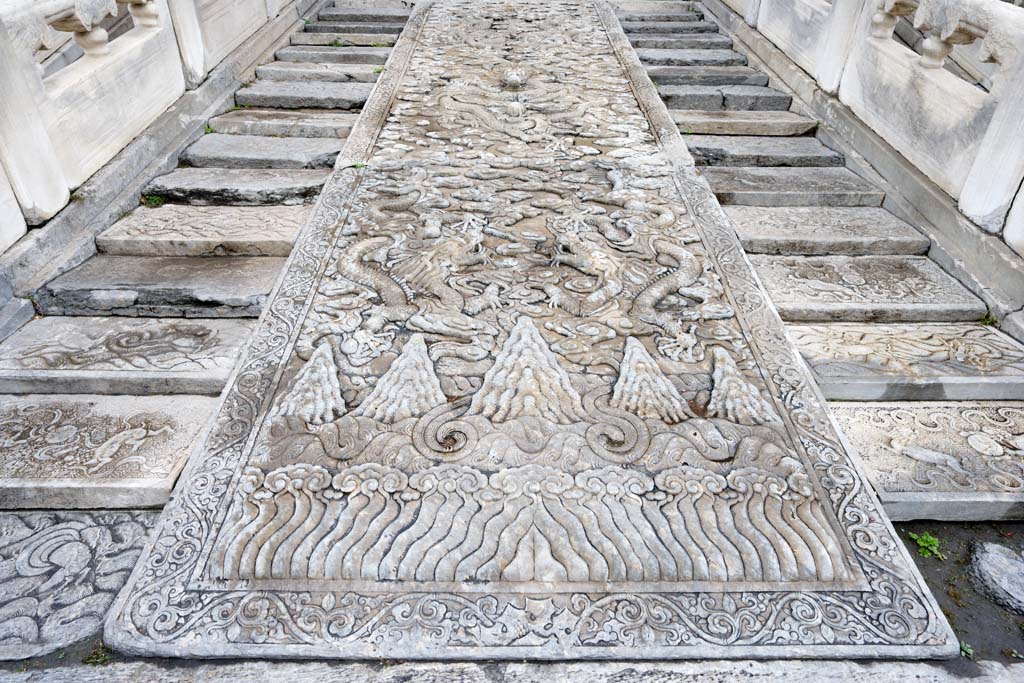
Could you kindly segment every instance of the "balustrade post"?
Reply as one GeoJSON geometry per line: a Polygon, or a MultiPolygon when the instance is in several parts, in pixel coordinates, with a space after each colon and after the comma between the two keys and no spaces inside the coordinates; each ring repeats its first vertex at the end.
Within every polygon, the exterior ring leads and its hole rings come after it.
{"type": "Polygon", "coordinates": [[[187,89],[193,89],[201,83],[207,75],[206,54],[202,31],[196,5],[197,0],[167,0],[169,13],[174,30],[181,57],[187,89]]]}
{"type": "Polygon", "coordinates": [[[855,37],[859,35],[866,20],[862,15],[873,12],[878,0],[833,0],[830,14],[827,34],[821,42],[817,62],[815,77],[820,87],[827,93],[835,95],[838,91],[843,71],[846,65],[855,37]]]}

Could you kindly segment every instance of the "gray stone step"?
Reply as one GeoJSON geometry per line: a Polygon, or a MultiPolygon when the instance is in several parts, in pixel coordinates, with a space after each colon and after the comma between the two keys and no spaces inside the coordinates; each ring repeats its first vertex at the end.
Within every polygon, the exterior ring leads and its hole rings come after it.
{"type": "Polygon", "coordinates": [[[347,47],[354,46],[379,47],[394,46],[399,36],[376,33],[356,33],[330,30],[330,31],[295,33],[290,38],[291,45],[300,46],[318,46],[347,47]]]}
{"type": "Polygon", "coordinates": [[[404,27],[405,21],[373,22],[369,21],[357,22],[350,22],[341,18],[344,13],[337,13],[333,10],[323,10],[318,17],[318,21],[308,24],[304,27],[307,31],[316,27],[327,25],[336,27],[333,31],[387,34],[399,34],[404,27]]]}
{"type": "Polygon", "coordinates": [[[253,320],[163,319],[130,320],[126,318],[57,316],[37,318],[0,345],[0,393],[175,394],[219,395],[241,351],[253,328],[253,320]]]}
{"type": "Polygon", "coordinates": [[[845,400],[995,400],[1024,398],[1024,346],[993,327],[974,323],[919,323],[887,324],[838,323],[826,325],[791,325],[786,332],[805,358],[826,398],[845,400]]]}
{"type": "Polygon", "coordinates": [[[747,63],[746,57],[741,54],[731,50],[714,50],[692,49],[687,50],[671,49],[642,48],[635,51],[643,64],[658,66],[722,66],[743,65],[747,63]]]}
{"type": "Polygon", "coordinates": [[[845,168],[774,168],[752,167],[708,167],[702,171],[720,201],[724,204],[763,206],[880,206],[884,198],[884,192],[845,168]]]}
{"type": "Polygon", "coordinates": [[[748,85],[666,85],[658,87],[658,91],[666,105],[671,109],[763,111],[767,110],[784,111],[790,107],[792,97],[787,94],[769,87],[748,85]]]}
{"type": "Polygon", "coordinates": [[[392,48],[382,47],[351,47],[343,48],[308,46],[293,46],[279,49],[275,54],[276,60],[295,62],[319,62],[353,64],[366,64],[383,65],[387,60],[392,48]]]}
{"type": "Polygon", "coordinates": [[[252,207],[240,206],[200,206],[171,204],[156,208],[140,207],[99,235],[95,242],[100,253],[133,256],[287,256],[296,237],[309,215],[309,205],[252,207]]]}
{"type": "Polygon", "coordinates": [[[283,137],[211,133],[203,136],[185,150],[181,157],[181,162],[195,167],[296,169],[303,168],[330,168],[344,144],[343,139],[283,137]]]}
{"type": "Polygon", "coordinates": [[[766,207],[728,206],[725,210],[735,224],[744,247],[750,253],[789,255],[822,255],[839,254],[848,255],[925,254],[930,246],[930,240],[912,227],[882,208],[872,207],[766,207]]]}
{"type": "Polygon", "coordinates": [[[376,82],[385,67],[366,64],[323,63],[276,61],[271,63],[257,67],[257,75],[259,79],[282,81],[322,81],[371,83],[376,82]]]}
{"type": "Polygon", "coordinates": [[[308,170],[181,168],[156,178],[145,188],[144,194],[179,203],[252,205],[275,204],[299,204],[316,197],[330,173],[328,169],[312,169],[308,170]]]}
{"type": "Polygon", "coordinates": [[[817,125],[816,121],[788,111],[734,111],[670,110],[671,115],[683,134],[736,135],[779,136],[791,136],[802,135],[814,130],[817,125]]]}
{"type": "Polygon", "coordinates": [[[630,43],[636,48],[683,49],[728,49],[732,47],[732,40],[726,36],[715,33],[669,34],[653,34],[641,33],[629,35],[630,43]]]}
{"type": "Polygon", "coordinates": [[[347,138],[359,114],[318,110],[291,110],[244,108],[232,111],[210,120],[209,125],[214,132],[228,134],[315,138],[347,138]]]}
{"type": "MultiPolygon", "coordinates": [[[[4,443],[4,457],[0,459],[0,500],[4,509],[43,508],[47,509],[138,508],[161,506],[167,502],[172,487],[198,436],[218,403],[216,398],[196,396],[103,396],[95,395],[59,396],[32,394],[20,396],[0,395],[0,442],[4,443]]],[[[72,596],[67,596],[69,605],[74,603],[72,596]]],[[[62,630],[54,623],[54,631],[62,630]]]]}
{"type": "Polygon", "coordinates": [[[269,107],[290,109],[299,108],[314,108],[352,110],[360,108],[365,102],[372,90],[372,84],[362,83],[343,83],[316,81],[281,81],[259,80],[238,90],[235,96],[236,104],[244,106],[269,107]]]}
{"type": "Polygon", "coordinates": [[[693,31],[689,27],[692,23],[702,22],[703,17],[695,13],[679,15],[674,21],[626,21],[619,19],[625,34],[648,33],[666,34],[673,33],[689,33],[693,31]]]}
{"type": "Polygon", "coordinates": [[[767,76],[749,67],[743,66],[651,66],[646,69],[648,75],[654,83],[661,85],[756,85],[763,86],[767,85],[769,80],[767,76]]]}
{"type": "Polygon", "coordinates": [[[978,298],[927,258],[919,256],[785,256],[751,255],[750,259],[782,318],[794,322],[875,322],[978,321],[986,314],[987,308],[978,298]]]}
{"type": "Polygon", "coordinates": [[[97,255],[74,269],[55,278],[34,293],[37,310],[45,315],[112,315],[158,317],[257,317],[286,259],[277,257],[145,257],[97,255]]]}
{"type": "Polygon", "coordinates": [[[626,22],[630,23],[641,22],[691,22],[695,20],[694,16],[703,17],[701,13],[695,11],[687,12],[682,12],[666,10],[657,10],[653,11],[617,11],[616,15],[620,22],[626,22]]]}
{"type": "Polygon", "coordinates": [[[828,148],[814,137],[777,137],[698,135],[686,135],[684,141],[698,165],[709,166],[792,166],[807,167],[842,166],[845,162],[845,156],[828,148]]]}
{"type": "Polygon", "coordinates": [[[857,453],[889,517],[897,521],[920,519],[963,521],[1024,519],[1024,461],[1020,458],[1024,445],[1024,402],[983,402],[831,403],[830,408],[847,440],[857,453]]]}
{"type": "Polygon", "coordinates": [[[335,21],[355,23],[404,23],[410,15],[409,9],[387,8],[382,7],[369,9],[364,8],[346,7],[340,8],[336,7],[330,10],[335,21]]]}

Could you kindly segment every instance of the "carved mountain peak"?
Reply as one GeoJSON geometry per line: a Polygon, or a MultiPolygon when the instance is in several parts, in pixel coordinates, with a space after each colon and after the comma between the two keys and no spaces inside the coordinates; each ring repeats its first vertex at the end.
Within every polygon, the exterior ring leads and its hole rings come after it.
{"type": "Polygon", "coordinates": [[[624,355],[610,402],[612,407],[630,412],[642,418],[650,418],[659,419],[670,424],[681,422],[694,415],[683,397],[663,372],[655,360],[641,342],[632,336],[626,339],[624,355]]]}
{"type": "Polygon", "coordinates": [[[447,402],[447,398],[442,391],[422,334],[414,334],[406,343],[400,355],[379,380],[373,390],[352,414],[367,417],[386,424],[390,424],[412,417],[418,417],[447,402]]]}
{"type": "Polygon", "coordinates": [[[288,392],[280,402],[274,412],[276,416],[300,417],[308,424],[317,425],[326,424],[345,414],[346,408],[332,351],[328,343],[317,346],[310,357],[296,375],[288,392]]]}
{"type": "Polygon", "coordinates": [[[486,373],[481,388],[474,396],[468,414],[479,414],[496,423],[526,416],[541,417],[560,424],[569,424],[586,418],[580,395],[572,385],[569,376],[545,341],[531,318],[525,315],[520,317],[498,354],[493,365],[486,373]]]}

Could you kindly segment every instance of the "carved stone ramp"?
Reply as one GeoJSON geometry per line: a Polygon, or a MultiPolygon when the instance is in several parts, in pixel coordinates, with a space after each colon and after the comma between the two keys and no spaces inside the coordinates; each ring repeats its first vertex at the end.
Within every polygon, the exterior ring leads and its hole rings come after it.
{"type": "Polygon", "coordinates": [[[317,203],[231,383],[205,447],[196,453],[106,625],[106,642],[124,652],[160,656],[463,659],[883,658],[955,657],[958,643],[837,432],[737,239],[607,4],[574,0],[441,0],[418,5],[317,203]]]}

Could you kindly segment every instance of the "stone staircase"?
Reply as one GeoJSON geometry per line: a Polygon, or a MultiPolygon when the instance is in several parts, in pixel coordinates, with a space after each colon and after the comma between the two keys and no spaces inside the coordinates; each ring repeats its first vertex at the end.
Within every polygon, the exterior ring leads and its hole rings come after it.
{"type": "Polygon", "coordinates": [[[751,260],[817,380],[850,444],[860,455],[891,518],[988,519],[1024,516],[1024,346],[995,328],[983,302],[928,258],[930,239],[881,207],[885,192],[848,168],[844,157],[815,138],[817,122],[794,112],[790,95],[770,86],[768,76],[751,67],[699,2],[655,1],[618,3],[620,23],[670,110],[695,160],[737,228],[751,260]]]}
{"type": "Polygon", "coordinates": [[[150,182],[141,205],[96,238],[96,256],[45,284],[33,296],[39,316],[0,345],[0,438],[8,447],[0,472],[0,508],[133,508],[162,505],[210,415],[316,197],[386,61],[408,14],[408,9],[351,7],[340,2],[325,8],[276,53],[276,60],[259,67],[255,81],[236,92],[235,108],[209,121],[204,135],[182,153],[177,169],[150,182]]]}

